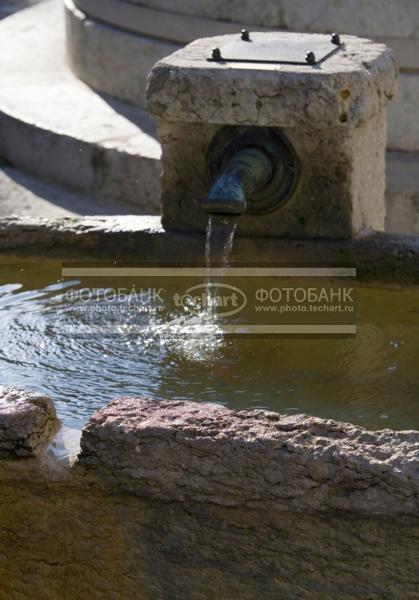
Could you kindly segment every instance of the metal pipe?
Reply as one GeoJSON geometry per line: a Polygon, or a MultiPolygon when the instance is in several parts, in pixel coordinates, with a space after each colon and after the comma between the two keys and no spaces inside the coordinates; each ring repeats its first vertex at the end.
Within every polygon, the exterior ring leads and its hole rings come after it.
{"type": "Polygon", "coordinates": [[[271,158],[260,148],[250,147],[238,151],[228,162],[224,170],[214,183],[207,197],[202,203],[202,209],[208,213],[241,214],[246,211],[246,197],[261,189],[269,182],[273,175],[273,166],[271,158]]]}

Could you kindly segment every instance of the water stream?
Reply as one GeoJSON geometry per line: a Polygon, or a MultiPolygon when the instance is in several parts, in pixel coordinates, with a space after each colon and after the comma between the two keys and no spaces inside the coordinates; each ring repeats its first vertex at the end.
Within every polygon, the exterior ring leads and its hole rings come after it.
{"type": "Polygon", "coordinates": [[[209,215],[206,236],[205,259],[207,270],[213,265],[221,266],[223,268],[228,268],[229,260],[233,246],[235,233],[237,228],[239,217],[231,215],[209,215]]]}
{"type": "Polygon", "coordinates": [[[239,216],[227,215],[215,215],[209,214],[206,235],[205,255],[206,275],[207,307],[206,305],[207,318],[215,324],[217,321],[217,316],[214,304],[214,301],[217,295],[217,284],[212,277],[211,270],[213,267],[217,267],[217,281],[220,282],[229,266],[229,261],[233,246],[235,233],[238,225],[239,216]]]}

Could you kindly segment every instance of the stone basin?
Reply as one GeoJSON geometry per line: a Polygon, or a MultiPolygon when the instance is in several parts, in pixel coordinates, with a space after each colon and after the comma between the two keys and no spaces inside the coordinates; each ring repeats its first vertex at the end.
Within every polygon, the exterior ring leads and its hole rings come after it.
{"type": "MultiPolygon", "coordinates": [[[[4,25],[8,84],[3,95],[2,157],[40,176],[105,197],[126,199],[148,213],[158,208],[159,145],[153,136],[154,128],[142,110],[146,77],[153,63],[193,38],[214,34],[219,37],[200,41],[157,64],[150,79],[147,103],[158,122],[163,149],[163,218],[148,216],[70,218],[64,219],[0,218],[0,268],[6,264],[6,286],[0,286],[0,366],[17,363],[27,370],[2,373],[10,388],[0,388],[0,598],[68,598],[164,600],[419,599],[419,431],[407,428],[415,421],[415,394],[419,381],[414,371],[417,304],[415,288],[419,282],[419,237],[385,234],[384,176],[386,105],[393,98],[397,66],[389,50],[380,44],[343,35],[355,28],[360,34],[386,40],[401,58],[400,94],[390,111],[389,180],[394,185],[394,165],[414,165],[417,140],[413,103],[417,67],[415,33],[416,13],[406,0],[401,12],[376,10],[346,8],[325,20],[325,12],[271,1],[261,12],[255,3],[196,0],[65,0],[68,57],[72,71],[95,89],[135,104],[137,109],[98,96],[74,79],[62,55],[64,31],[59,25],[59,3],[47,2],[4,25]],[[19,261],[37,261],[45,266],[43,281],[49,276],[48,259],[81,264],[204,265],[206,217],[198,203],[206,196],[214,165],[224,157],[224,136],[231,127],[280,127],[295,151],[292,167],[299,175],[293,203],[280,212],[242,218],[230,260],[236,265],[356,268],[358,282],[397,292],[371,297],[370,314],[384,302],[387,321],[404,322],[395,335],[368,347],[369,336],[340,356],[344,378],[331,369],[332,353],[299,338],[293,352],[271,352],[269,347],[230,364],[230,373],[206,395],[195,384],[204,371],[182,377],[179,388],[189,388],[188,400],[167,384],[173,364],[163,354],[147,355],[140,368],[155,360],[161,388],[112,399],[110,383],[126,390],[119,377],[130,357],[116,349],[116,365],[95,368],[97,347],[104,352],[102,330],[87,356],[64,336],[51,352],[60,359],[44,368],[43,344],[52,340],[47,313],[59,295],[50,295],[51,304],[36,302],[38,292],[58,287],[56,278],[28,289],[14,278],[19,261]],[[210,61],[225,48],[227,32],[239,41],[239,18],[252,26],[250,40],[259,38],[252,25],[331,33],[344,14],[346,25],[329,60],[298,65],[233,68],[223,60],[210,61]],[[246,398],[243,410],[232,410],[226,390],[250,392],[252,378],[261,403],[272,408],[279,377],[291,369],[295,358],[315,415],[297,406],[273,412],[246,398]],[[388,419],[394,403],[401,419],[386,430],[338,415],[341,404],[361,404],[376,381],[361,378],[376,359],[387,375],[373,391],[380,410],[374,417],[388,419]],[[75,406],[91,392],[96,410],[79,431],[66,427],[57,374],[65,365],[67,392],[75,406]],[[14,330],[7,325],[17,313],[36,313],[40,338],[22,335],[13,353],[14,330]],[[315,389],[313,375],[338,381],[337,393],[326,386],[315,389]],[[72,99],[70,110],[53,112],[64,97],[72,99]],[[392,378],[394,352],[405,368],[392,378]],[[28,82],[36,83],[38,101],[28,97],[28,82]],[[317,358],[306,364],[299,342],[317,358]],[[22,45],[27,49],[26,71],[21,70],[22,45]],[[39,392],[17,389],[24,382],[39,392]],[[90,390],[80,371],[90,373],[90,390]],[[397,299],[408,288],[404,305],[397,299]]],[[[400,231],[414,231],[415,177],[407,184],[403,173],[403,186],[388,193],[387,206],[400,231]]],[[[210,380],[224,374],[206,366],[210,380]]]]}
{"type": "MultiPolygon", "coordinates": [[[[417,565],[419,558],[419,432],[386,430],[373,432],[347,423],[301,415],[283,415],[263,410],[233,411],[218,405],[143,398],[123,398],[107,404],[92,416],[82,432],[80,452],[62,458],[51,443],[58,424],[52,400],[13,390],[2,391],[0,406],[2,439],[7,446],[0,459],[2,551],[1,569],[9,575],[0,580],[1,595],[8,598],[19,592],[23,597],[56,598],[85,594],[90,598],[178,599],[183,598],[297,599],[414,598],[418,596],[417,565]],[[48,407],[49,418],[27,418],[34,405],[48,407]]],[[[157,217],[93,217],[84,219],[3,219],[0,224],[0,251],[4,257],[53,257],[65,260],[138,261],[154,263],[202,262],[204,235],[165,233],[157,217]]],[[[417,284],[419,280],[419,239],[371,232],[353,240],[311,240],[236,238],[233,260],[246,262],[257,255],[262,263],[356,265],[359,281],[417,284]]]]}
{"type": "MultiPolygon", "coordinates": [[[[0,506],[3,557],[0,565],[7,576],[0,581],[2,596],[11,598],[18,589],[23,597],[48,598],[67,597],[67,590],[93,598],[239,598],[243,599],[312,598],[415,598],[417,594],[417,562],[419,557],[418,482],[419,432],[370,431],[347,424],[300,415],[290,417],[267,411],[233,411],[214,405],[167,401],[157,402],[143,397],[118,399],[94,414],[83,430],[79,457],[68,462],[59,461],[49,446],[39,458],[22,458],[18,445],[0,460],[2,491],[0,506]]],[[[0,403],[0,420],[4,423],[4,403],[13,396],[30,411],[34,399],[21,392],[8,390],[0,403]]]]}

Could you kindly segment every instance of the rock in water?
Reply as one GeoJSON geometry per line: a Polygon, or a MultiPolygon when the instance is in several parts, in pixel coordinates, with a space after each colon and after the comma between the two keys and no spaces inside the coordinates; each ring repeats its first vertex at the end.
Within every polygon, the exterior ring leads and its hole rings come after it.
{"type": "Polygon", "coordinates": [[[17,389],[5,388],[0,388],[0,458],[16,458],[38,456],[48,443],[53,435],[58,429],[60,424],[56,414],[54,403],[49,397],[35,393],[17,389]]]}

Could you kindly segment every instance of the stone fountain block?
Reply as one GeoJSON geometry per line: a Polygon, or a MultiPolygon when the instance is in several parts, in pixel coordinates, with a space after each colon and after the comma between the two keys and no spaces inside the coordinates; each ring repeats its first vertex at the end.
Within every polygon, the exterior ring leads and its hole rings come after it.
{"type": "MultiPolygon", "coordinates": [[[[198,40],[157,63],[150,75],[147,96],[147,108],[157,121],[163,150],[162,202],[164,228],[174,230],[205,231],[207,219],[199,204],[211,187],[207,163],[207,153],[214,135],[225,126],[274,128],[286,136],[296,152],[300,173],[298,183],[293,195],[286,204],[267,214],[243,216],[239,226],[239,233],[246,235],[268,236],[349,238],[366,229],[383,230],[385,215],[384,191],[385,181],[386,112],[388,103],[395,93],[397,66],[391,51],[384,45],[352,36],[342,36],[342,45],[330,56],[318,64],[280,64],[208,61],[213,47],[222,48],[237,37],[229,35],[198,40]]],[[[297,34],[278,33],[272,34],[286,39],[297,34]]],[[[317,35],[309,35],[311,41],[317,35]]]]}

